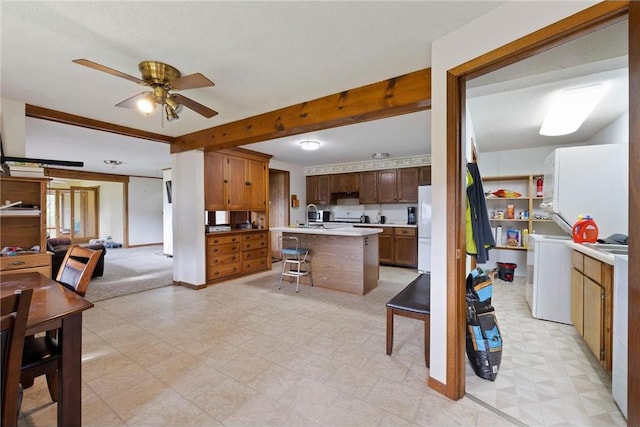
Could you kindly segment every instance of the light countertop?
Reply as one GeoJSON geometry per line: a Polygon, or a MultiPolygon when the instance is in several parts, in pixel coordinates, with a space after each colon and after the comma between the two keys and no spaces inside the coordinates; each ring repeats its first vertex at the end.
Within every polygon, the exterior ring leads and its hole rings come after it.
{"type": "Polygon", "coordinates": [[[355,227],[375,227],[379,228],[390,227],[394,227],[401,228],[399,227],[410,228],[417,228],[417,225],[402,224],[398,223],[399,224],[389,223],[382,224],[376,223],[356,223],[352,225],[355,227]]]}
{"type": "MultiPolygon", "coordinates": [[[[624,256],[619,254],[613,254],[609,252],[599,249],[590,244],[586,244],[576,243],[572,241],[567,241],[566,243],[569,247],[582,253],[593,258],[611,265],[614,265],[615,260],[616,256],[624,256]]],[[[619,246],[617,245],[607,245],[610,246],[619,246]]]]}
{"type": "Polygon", "coordinates": [[[339,236],[349,236],[353,237],[366,236],[377,234],[383,232],[382,228],[361,227],[345,227],[325,229],[318,227],[303,228],[293,226],[295,227],[274,227],[269,229],[272,231],[306,234],[326,235],[339,236]]]}

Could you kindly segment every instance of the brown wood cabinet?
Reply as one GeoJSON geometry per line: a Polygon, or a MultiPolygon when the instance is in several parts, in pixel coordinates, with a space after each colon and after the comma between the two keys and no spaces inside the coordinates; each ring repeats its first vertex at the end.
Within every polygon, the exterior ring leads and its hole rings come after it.
{"type": "Polygon", "coordinates": [[[571,295],[571,317],[574,325],[592,352],[606,370],[610,372],[612,368],[612,334],[613,312],[613,266],[583,254],[575,249],[572,253],[571,295]]]}
{"type": "Polygon", "coordinates": [[[0,200],[3,205],[8,202],[22,202],[22,204],[36,206],[31,212],[19,211],[13,211],[9,208],[0,211],[0,219],[2,226],[0,234],[0,248],[9,247],[17,247],[27,251],[38,246],[37,252],[13,256],[0,257],[0,270],[2,274],[37,271],[49,277],[51,276],[51,254],[46,252],[46,186],[49,179],[45,178],[2,177],[0,181],[0,200]]]}
{"type": "Polygon", "coordinates": [[[395,259],[394,236],[394,231],[392,227],[383,227],[383,232],[378,234],[379,242],[379,263],[387,265],[393,265],[395,259]]]}
{"type": "Polygon", "coordinates": [[[207,265],[206,283],[214,283],[234,277],[270,269],[268,242],[268,232],[264,230],[245,230],[243,231],[212,233],[207,235],[206,261],[207,265]]]}
{"type": "Polygon", "coordinates": [[[422,167],[418,167],[418,185],[420,186],[431,185],[431,166],[420,166],[422,167]]]}
{"type": "Polygon", "coordinates": [[[360,172],[358,177],[359,179],[359,202],[362,204],[373,204],[378,203],[378,175],[377,171],[370,171],[366,172],[360,172]]]}
{"type": "Polygon", "coordinates": [[[228,150],[206,152],[204,172],[205,178],[205,209],[209,211],[227,210],[232,211],[267,211],[268,177],[268,156],[265,157],[244,152],[237,152],[230,149],[228,150]]]}
{"type": "Polygon", "coordinates": [[[397,203],[397,169],[390,169],[388,170],[381,170],[377,172],[378,176],[378,203],[397,203]]]}
{"type": "Polygon", "coordinates": [[[417,228],[398,227],[394,227],[394,264],[398,266],[411,267],[417,267],[417,228]]]}
{"type": "Polygon", "coordinates": [[[379,240],[379,264],[388,265],[406,267],[417,267],[417,229],[409,227],[382,227],[383,232],[378,234],[379,240]]]}
{"type": "Polygon", "coordinates": [[[403,203],[417,203],[418,199],[419,171],[417,167],[413,167],[409,168],[397,169],[397,201],[403,203]]]}
{"type": "Polygon", "coordinates": [[[331,183],[330,185],[332,193],[354,193],[359,191],[358,173],[343,173],[339,174],[330,175],[330,179],[331,183]]]}
{"type": "Polygon", "coordinates": [[[331,175],[315,175],[315,176],[306,176],[306,192],[307,204],[311,203],[316,204],[321,204],[323,205],[331,203],[331,175]]]}

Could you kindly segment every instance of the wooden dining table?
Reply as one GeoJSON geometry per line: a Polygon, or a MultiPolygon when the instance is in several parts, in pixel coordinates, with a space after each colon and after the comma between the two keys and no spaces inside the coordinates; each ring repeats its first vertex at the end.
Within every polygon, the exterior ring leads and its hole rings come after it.
{"type": "Polygon", "coordinates": [[[82,317],[84,311],[94,306],[91,302],[49,278],[37,272],[0,274],[0,289],[1,297],[12,294],[19,289],[33,289],[33,293],[26,328],[26,336],[58,328],[58,337],[61,353],[58,384],[57,423],[58,427],[80,427],[82,410],[81,399],[82,381],[81,383],[82,317]]]}

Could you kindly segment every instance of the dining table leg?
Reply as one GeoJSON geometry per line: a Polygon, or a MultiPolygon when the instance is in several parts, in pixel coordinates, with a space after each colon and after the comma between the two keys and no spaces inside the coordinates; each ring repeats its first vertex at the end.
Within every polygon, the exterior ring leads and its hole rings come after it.
{"type": "Polygon", "coordinates": [[[81,366],[82,360],[81,356],[82,344],[82,312],[74,315],[66,317],[62,319],[62,326],[60,330],[59,343],[61,347],[61,355],[60,370],[58,376],[58,404],[57,423],[59,427],[80,427],[82,410],[81,399],[82,390],[81,373],[81,366]]]}

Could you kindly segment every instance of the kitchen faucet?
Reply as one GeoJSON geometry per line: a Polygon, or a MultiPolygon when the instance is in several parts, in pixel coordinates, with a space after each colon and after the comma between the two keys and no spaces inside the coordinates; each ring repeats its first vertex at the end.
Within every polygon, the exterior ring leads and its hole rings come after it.
{"type": "Polygon", "coordinates": [[[318,209],[316,205],[314,204],[308,204],[306,207],[305,225],[308,226],[309,226],[309,210],[312,206],[317,214],[318,210],[318,209]]]}

